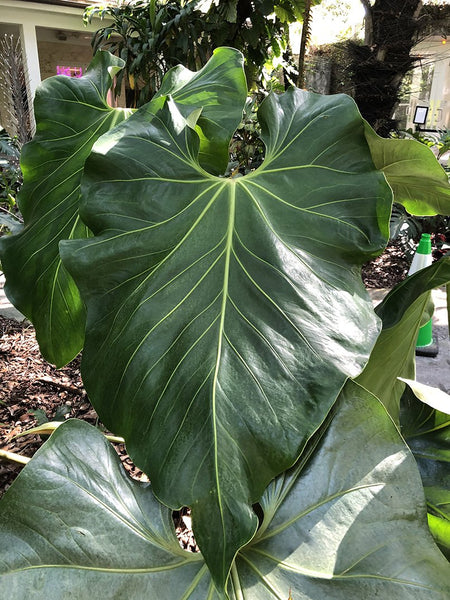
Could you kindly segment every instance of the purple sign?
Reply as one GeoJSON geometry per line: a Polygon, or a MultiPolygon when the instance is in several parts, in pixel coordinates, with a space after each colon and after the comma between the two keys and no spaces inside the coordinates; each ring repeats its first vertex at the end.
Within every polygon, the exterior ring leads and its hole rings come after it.
{"type": "Polygon", "coordinates": [[[79,78],[83,76],[83,71],[82,67],[61,66],[59,65],[56,67],[57,75],[62,75],[70,77],[75,77],[79,78]]]}

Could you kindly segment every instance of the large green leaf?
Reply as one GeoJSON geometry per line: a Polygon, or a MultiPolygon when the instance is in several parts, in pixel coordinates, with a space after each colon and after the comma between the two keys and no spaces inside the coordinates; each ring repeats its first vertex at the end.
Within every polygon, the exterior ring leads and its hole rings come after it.
{"type": "Polygon", "coordinates": [[[300,464],[270,485],[261,502],[265,515],[263,525],[248,547],[241,552],[238,559],[239,576],[248,591],[243,594],[244,600],[286,600],[290,591],[294,600],[346,600],[350,599],[443,600],[450,595],[450,566],[437,550],[427,529],[423,491],[414,460],[382,406],[376,399],[354,383],[349,382],[342,393],[336,413],[326,434],[309,461],[300,464]]]}
{"type": "Polygon", "coordinates": [[[375,133],[368,123],[366,123],[366,137],[371,150],[373,160],[376,167],[383,171],[393,191],[394,201],[403,205],[410,214],[426,216],[440,214],[446,215],[450,213],[450,187],[447,174],[439,164],[431,150],[423,144],[415,140],[397,139],[386,139],[379,136],[375,133]]]}
{"type": "MultiPolygon", "coordinates": [[[[445,600],[450,592],[450,568],[433,543],[426,526],[423,493],[415,462],[379,401],[351,382],[344,389],[329,428],[314,440],[305,459],[271,484],[261,500],[265,515],[262,526],[252,542],[238,554],[228,586],[230,600],[287,600],[290,590],[293,600],[393,600],[445,600]]],[[[215,591],[201,555],[188,554],[178,547],[169,510],[156,501],[149,486],[132,481],[125,474],[115,452],[100,433],[83,422],[71,421],[64,423],[23,471],[0,502],[0,574],[4,598],[61,600],[72,597],[80,600],[122,598],[137,600],[217,600],[224,595],[215,591]]]]}
{"type": "Polygon", "coordinates": [[[115,451],[100,432],[83,422],[74,420],[63,423],[22,472],[0,502],[0,563],[1,597],[17,600],[46,598],[50,600],[73,598],[79,600],[123,598],[137,600],[145,598],[175,600],[189,597],[188,590],[195,586],[200,600],[208,597],[208,581],[202,582],[202,575],[207,571],[200,555],[189,554],[181,549],[176,538],[170,511],[155,500],[149,485],[132,481],[125,472],[115,451]]]}
{"type": "Polygon", "coordinates": [[[443,551],[450,560],[450,418],[450,398],[447,394],[447,409],[446,413],[438,411],[431,406],[435,403],[436,392],[431,387],[427,390],[425,386],[421,386],[419,393],[429,405],[419,400],[410,392],[403,395],[401,403],[400,422],[402,432],[416,459],[421,474],[428,506],[430,528],[432,532],[443,551]]]}
{"type": "Polygon", "coordinates": [[[418,331],[421,324],[422,315],[429,303],[430,291],[450,281],[450,258],[443,258],[429,267],[421,270],[404,280],[394,288],[376,308],[376,312],[383,322],[383,329],[371,354],[370,359],[361,375],[357,379],[358,383],[370,391],[382,401],[395,421],[398,423],[400,399],[406,385],[397,378],[415,379],[415,353],[418,331]]]}
{"type": "Polygon", "coordinates": [[[197,162],[199,140],[171,100],[155,115],[144,107],[97,143],[86,165],[81,215],[96,237],[85,241],[64,242],[61,247],[64,262],[77,281],[89,311],[82,370],[89,397],[108,427],[124,437],[135,462],[149,474],[157,496],[170,506],[192,505],[197,539],[218,584],[225,582],[235,552],[253,536],[258,521],[251,508],[272,478],[294,463],[307,440],[328,413],[347,377],[359,374],[378,335],[378,323],[360,277],[360,266],[386,244],[392,195],[381,173],[375,172],[365,140],[362,120],[352,100],[343,96],[324,97],[293,89],[281,96],[270,96],[259,110],[267,156],[261,168],[245,177],[224,180],[206,173],[197,162]]]}
{"type": "Polygon", "coordinates": [[[124,63],[105,51],[96,55],[83,78],[57,76],[45,80],[38,89],[35,100],[36,136],[23,149],[21,160],[24,183],[18,198],[25,226],[19,234],[0,239],[0,258],[6,277],[5,291],[12,303],[33,322],[42,353],[48,361],[60,366],[71,360],[81,349],[84,337],[85,309],[74,282],[61,263],[58,247],[59,240],[88,237],[90,232],[78,217],[80,182],[84,163],[94,143],[100,136],[126,117],[126,111],[109,107],[105,100],[114,76],[124,63]]]}

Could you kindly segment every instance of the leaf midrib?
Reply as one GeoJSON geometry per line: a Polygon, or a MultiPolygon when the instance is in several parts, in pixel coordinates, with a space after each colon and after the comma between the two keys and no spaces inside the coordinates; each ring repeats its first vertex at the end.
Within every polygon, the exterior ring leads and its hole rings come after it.
{"type": "MultiPolygon", "coordinates": [[[[216,406],[217,400],[216,394],[219,374],[224,336],[225,317],[228,297],[229,277],[230,262],[232,249],[235,215],[236,189],[235,185],[236,179],[227,179],[229,194],[229,216],[228,221],[227,236],[225,244],[225,253],[224,276],[222,296],[221,316],[218,333],[218,341],[215,370],[213,378],[212,399],[212,420],[214,443],[214,461],[215,477],[218,501],[221,518],[223,540],[226,540],[226,530],[223,512],[222,497],[220,479],[219,457],[218,448],[218,430],[216,406]]],[[[226,545],[224,542],[223,547],[222,562],[224,565],[226,561],[225,557],[226,545]]]]}

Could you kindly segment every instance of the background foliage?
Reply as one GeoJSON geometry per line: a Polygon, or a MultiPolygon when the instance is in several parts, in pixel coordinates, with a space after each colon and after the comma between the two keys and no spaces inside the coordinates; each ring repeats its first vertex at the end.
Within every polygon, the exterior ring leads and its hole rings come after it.
{"type": "MultiPolygon", "coordinates": [[[[91,6],[85,12],[85,20],[91,21],[94,16],[111,17],[114,23],[96,31],[92,43],[94,51],[100,48],[107,49],[125,61],[125,67],[115,86],[115,91],[118,95],[127,79],[127,106],[140,106],[150,100],[160,85],[163,76],[171,67],[182,64],[191,69],[196,69],[204,65],[211,56],[214,49],[221,46],[233,47],[243,52],[246,58],[245,68],[250,87],[261,79],[263,67],[271,57],[280,57],[287,49],[289,24],[302,18],[306,1],[283,0],[275,2],[271,0],[213,0],[207,3],[196,0],[171,0],[167,2],[159,0],[139,0],[135,2],[125,2],[105,7],[91,6]]],[[[317,4],[321,0],[314,0],[311,4],[317,4]]]]}

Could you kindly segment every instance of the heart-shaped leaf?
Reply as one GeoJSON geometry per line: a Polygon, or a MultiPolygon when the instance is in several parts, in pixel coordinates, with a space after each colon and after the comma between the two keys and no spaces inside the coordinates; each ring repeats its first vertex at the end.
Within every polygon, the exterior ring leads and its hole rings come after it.
{"type": "Polygon", "coordinates": [[[192,506],[196,538],[219,586],[226,581],[235,552],[254,535],[258,521],[251,508],[271,479],[295,462],[308,438],[323,421],[348,376],[357,375],[365,364],[378,333],[378,323],[360,277],[360,266],[385,246],[392,196],[382,174],[374,170],[359,113],[352,100],[343,96],[324,97],[293,89],[281,96],[270,96],[259,110],[267,156],[261,168],[242,178],[224,179],[206,173],[197,162],[199,139],[171,100],[155,115],[144,107],[98,142],[86,166],[81,215],[96,237],[86,241],[64,242],[60,248],[66,265],[77,281],[88,308],[88,323],[82,370],[89,397],[107,426],[125,438],[132,459],[150,476],[156,495],[170,507],[192,506]]]}
{"type": "Polygon", "coordinates": [[[45,358],[58,366],[66,365],[80,350],[84,341],[85,309],[76,285],[60,261],[58,244],[61,239],[86,238],[90,233],[78,216],[80,184],[84,163],[94,143],[100,136],[126,117],[128,113],[122,109],[113,109],[107,105],[106,97],[114,76],[124,63],[106,52],[101,52],[96,55],[83,78],[57,76],[45,80],[38,89],[35,101],[36,135],[23,149],[21,159],[24,183],[17,200],[26,226],[16,235],[0,239],[0,258],[6,277],[5,292],[13,304],[34,324],[41,351],[45,358]]]}
{"type": "Polygon", "coordinates": [[[433,408],[450,416],[450,395],[438,388],[426,385],[414,380],[404,379],[400,379],[410,387],[416,397],[423,402],[433,408]]]}
{"type": "MultiPolygon", "coordinates": [[[[329,427],[315,438],[302,462],[270,484],[261,501],[265,514],[261,527],[251,544],[239,551],[227,589],[230,600],[287,600],[290,592],[293,600],[337,600],[360,599],[399,600],[444,600],[450,592],[450,568],[432,541],[426,525],[423,494],[415,462],[381,404],[375,398],[351,382],[342,392],[329,427]]],[[[224,598],[213,586],[202,556],[181,550],[176,539],[170,511],[156,501],[149,485],[130,480],[121,466],[118,456],[99,431],[81,421],[67,421],[59,428],[18,477],[0,503],[0,572],[3,596],[17,600],[63,600],[70,597],[87,600],[93,597],[171,600],[217,600],[224,598]]]]}

